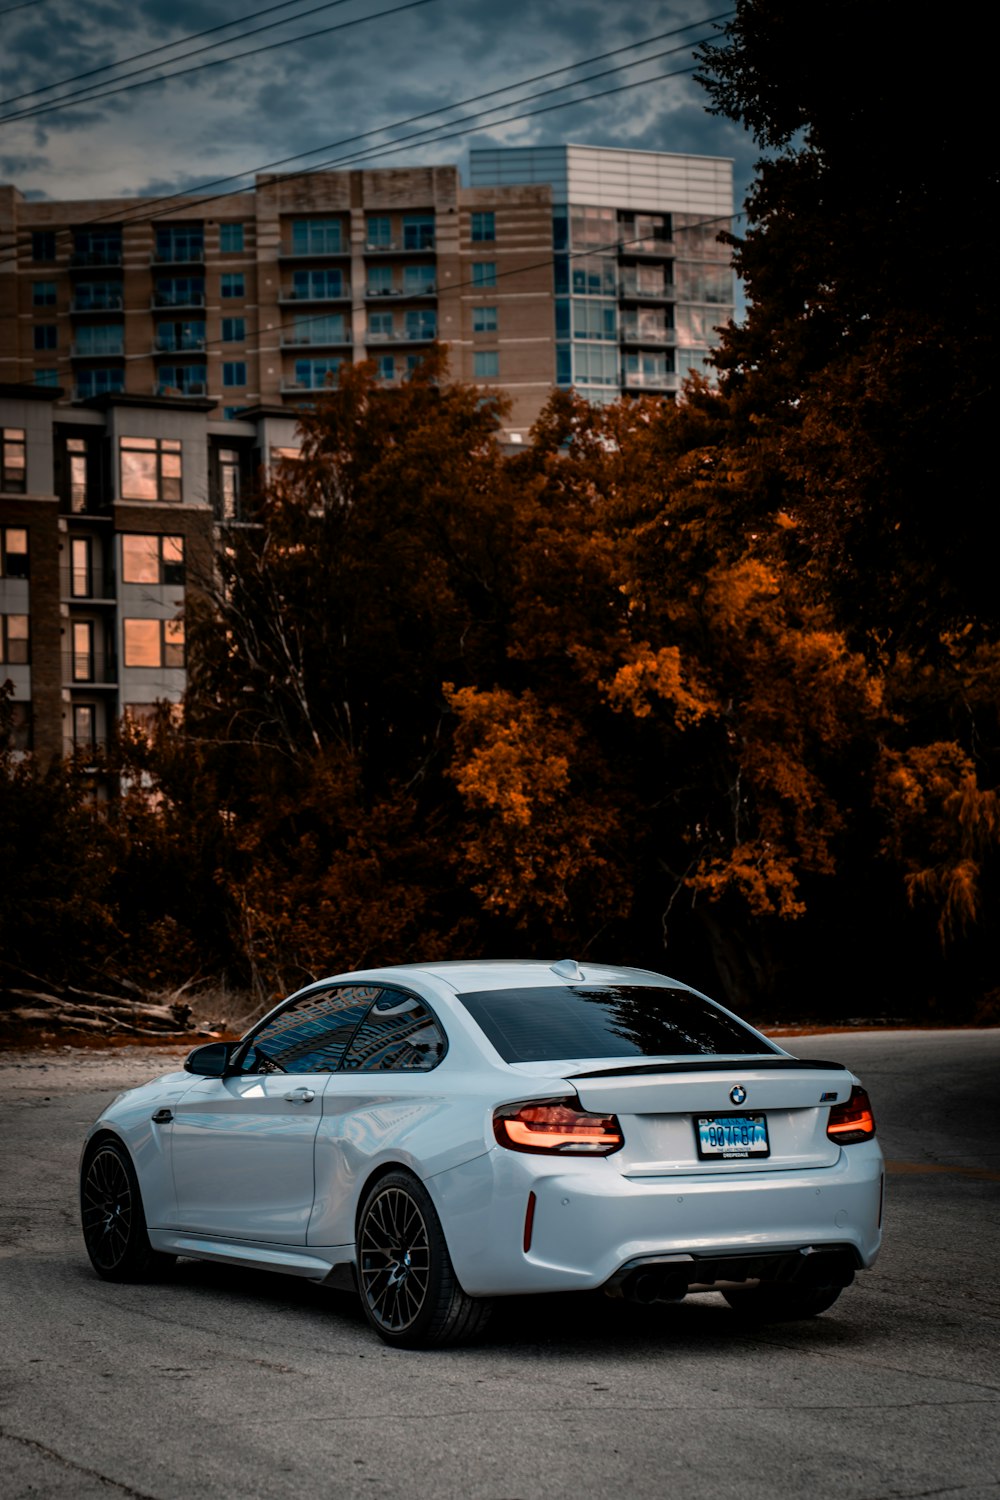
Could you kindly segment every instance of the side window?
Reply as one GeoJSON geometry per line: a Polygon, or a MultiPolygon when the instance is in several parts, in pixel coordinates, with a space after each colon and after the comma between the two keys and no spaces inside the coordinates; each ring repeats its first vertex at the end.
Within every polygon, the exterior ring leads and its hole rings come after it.
{"type": "Polygon", "coordinates": [[[242,1063],[242,1071],[246,1073],[282,1071],[293,1074],[336,1071],[357,1027],[380,990],[371,986],[346,986],[340,988],[312,993],[284,1010],[269,1022],[255,1035],[242,1063]]]}
{"type": "Polygon", "coordinates": [[[428,1071],[439,1063],[446,1050],[445,1037],[433,1016],[417,999],[401,992],[383,990],[358,1029],[341,1063],[344,1070],[375,1071],[383,1070],[428,1071]]]}

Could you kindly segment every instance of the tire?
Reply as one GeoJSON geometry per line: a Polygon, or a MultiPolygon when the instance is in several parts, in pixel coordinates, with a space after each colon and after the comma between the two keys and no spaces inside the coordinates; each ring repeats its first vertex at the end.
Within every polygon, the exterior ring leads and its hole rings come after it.
{"type": "Polygon", "coordinates": [[[102,1279],[114,1282],[130,1282],[154,1279],[168,1270],[175,1263],[175,1256],[154,1251],[150,1244],[137,1178],[128,1152],[115,1138],[107,1137],[100,1140],[86,1155],[81,1174],[81,1217],[85,1243],[93,1268],[102,1279]]]}
{"type": "Polygon", "coordinates": [[[486,1324],[492,1309],[491,1301],[469,1297],[460,1286],[453,1267],[441,1225],[429,1195],[421,1183],[409,1173],[398,1169],[380,1178],[365,1195],[358,1219],[357,1258],[358,1287],[363,1310],[374,1331],[389,1345],[399,1348],[432,1348],[466,1343],[479,1334],[486,1324]]]}
{"type": "Polygon", "coordinates": [[[753,1288],[725,1290],[722,1294],[732,1309],[747,1321],[766,1322],[790,1321],[811,1318],[823,1313],[833,1305],[844,1288],[836,1285],[823,1285],[805,1288],[779,1284],[762,1284],[753,1288]]]}

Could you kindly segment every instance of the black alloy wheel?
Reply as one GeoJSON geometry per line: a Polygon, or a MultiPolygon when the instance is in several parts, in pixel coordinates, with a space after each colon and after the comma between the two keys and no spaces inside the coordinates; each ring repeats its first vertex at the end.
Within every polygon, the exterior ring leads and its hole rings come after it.
{"type": "Polygon", "coordinates": [[[134,1169],[126,1151],[116,1140],[106,1138],[87,1154],[81,1176],[81,1215],[85,1244],[94,1269],[104,1279],[117,1282],[140,1280],[162,1272],[175,1262],[175,1256],[153,1251],[149,1241],[140,1193],[134,1169]]]}
{"type": "Polygon", "coordinates": [[[468,1297],[457,1280],[437,1214],[425,1187],[407,1172],[395,1171],[378,1180],[365,1198],[359,1216],[357,1251],[359,1284],[363,1309],[373,1328],[387,1344],[408,1348],[441,1346],[468,1341],[483,1329],[491,1311],[490,1301],[468,1297]]]}

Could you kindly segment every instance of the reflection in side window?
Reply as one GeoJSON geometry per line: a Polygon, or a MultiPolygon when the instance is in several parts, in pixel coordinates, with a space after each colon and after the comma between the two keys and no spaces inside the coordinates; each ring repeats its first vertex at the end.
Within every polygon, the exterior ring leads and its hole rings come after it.
{"type": "Polygon", "coordinates": [[[342,1069],[366,1071],[388,1070],[427,1071],[435,1067],[445,1053],[445,1038],[434,1018],[422,1004],[411,996],[384,989],[358,1029],[343,1060],[342,1069]]]}
{"type": "Polygon", "coordinates": [[[354,985],[311,994],[284,1010],[257,1033],[242,1065],[243,1072],[282,1071],[293,1074],[336,1071],[358,1025],[380,991],[378,987],[354,985]]]}

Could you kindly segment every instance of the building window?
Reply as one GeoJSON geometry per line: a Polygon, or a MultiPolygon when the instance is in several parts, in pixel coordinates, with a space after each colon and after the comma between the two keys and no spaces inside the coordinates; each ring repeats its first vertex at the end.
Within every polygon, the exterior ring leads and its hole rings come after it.
{"type": "Polygon", "coordinates": [[[312,390],[317,390],[336,383],[336,378],[343,360],[337,358],[328,359],[300,359],[295,362],[295,382],[297,386],[312,390]]]}
{"type": "Polygon", "coordinates": [[[9,720],[7,739],[7,748],[12,751],[21,752],[30,750],[32,746],[32,711],[30,702],[15,700],[8,704],[9,720]]]}
{"type": "Polygon", "coordinates": [[[77,329],[74,347],[74,353],[80,356],[114,357],[124,355],[122,324],[106,325],[97,325],[85,325],[77,329]]]}
{"type": "Polygon", "coordinates": [[[392,382],[395,378],[396,373],[395,358],[391,355],[380,357],[377,362],[376,377],[381,381],[392,382]]]}
{"type": "Polygon", "coordinates": [[[391,225],[391,220],[387,217],[368,217],[366,228],[366,245],[368,249],[388,249],[393,248],[391,225]]]}
{"type": "Polygon", "coordinates": [[[115,283],[103,282],[79,283],[75,290],[72,303],[74,311],[87,311],[114,310],[122,308],[123,302],[121,287],[115,283]]]}
{"type": "Polygon", "coordinates": [[[368,318],[368,332],[370,338],[380,340],[391,337],[393,332],[393,315],[389,312],[371,312],[368,318]]]}
{"type": "Polygon", "coordinates": [[[86,399],[107,394],[124,392],[124,374],[120,368],[95,368],[80,371],[77,377],[76,393],[79,399],[86,399]]]}
{"type": "Polygon", "coordinates": [[[37,324],[33,328],[34,342],[34,350],[39,351],[54,351],[57,347],[57,325],[37,324]]]}
{"type": "Polygon", "coordinates": [[[473,309],[473,332],[495,332],[498,326],[496,306],[481,306],[473,309]]]}
{"type": "Polygon", "coordinates": [[[120,226],[97,229],[74,229],[74,240],[73,263],[79,265],[120,265],[122,261],[122,230],[120,226]]]}
{"type": "Polygon", "coordinates": [[[31,237],[31,257],[33,261],[40,262],[54,261],[56,257],[56,236],[54,231],[34,231],[31,237]]]}
{"type": "Polygon", "coordinates": [[[95,747],[96,741],[95,706],[86,704],[76,704],[73,708],[73,738],[74,748],[78,750],[91,750],[95,747]]]}
{"type": "Polygon", "coordinates": [[[225,253],[240,253],[244,251],[244,225],[241,223],[220,225],[220,252],[225,253]]]}
{"type": "Polygon", "coordinates": [[[342,247],[342,227],[339,220],[315,220],[306,219],[292,221],[292,254],[303,254],[341,253],[342,247]]]}
{"type": "Polygon", "coordinates": [[[26,664],[30,661],[29,642],[29,618],[27,614],[0,614],[0,663],[9,665],[26,664]]]}
{"type": "Polygon", "coordinates": [[[495,230],[495,212],[489,211],[487,212],[472,212],[471,217],[471,239],[473,243],[494,241],[496,237],[495,230]]]}
{"type": "Polygon", "coordinates": [[[154,307],[182,307],[189,306],[200,307],[205,305],[205,285],[203,276],[191,277],[163,277],[157,278],[153,299],[154,307]]]}
{"type": "Polygon", "coordinates": [[[338,268],[328,270],[308,271],[296,271],[293,275],[292,297],[296,300],[324,300],[337,299],[347,294],[342,271],[338,268]]]}
{"type": "Polygon", "coordinates": [[[124,666],[134,668],[184,667],[184,622],[180,620],[125,618],[123,622],[124,666]]]}
{"type": "Polygon", "coordinates": [[[310,316],[302,315],[295,316],[289,342],[294,344],[319,345],[351,342],[345,330],[344,314],[335,314],[310,316]]]}
{"type": "Polygon", "coordinates": [[[34,371],[34,384],[37,386],[50,388],[58,386],[58,372],[53,369],[47,369],[34,371]]]}
{"type": "Polygon", "coordinates": [[[474,354],[474,375],[476,379],[493,378],[499,376],[499,355],[497,350],[476,350],[474,354]]]}
{"type": "Polygon", "coordinates": [[[26,430],[18,428],[2,428],[0,439],[0,490],[7,492],[22,493],[26,492],[26,430]]]}
{"type": "Polygon", "coordinates": [[[159,321],[156,325],[155,347],[158,352],[192,352],[204,349],[206,337],[206,323],[201,319],[188,321],[168,322],[159,321]]]}
{"type": "Polygon", "coordinates": [[[494,288],[497,284],[496,262],[472,262],[472,286],[479,288],[494,288]]]}
{"type": "Polygon", "coordinates": [[[91,542],[89,538],[76,537],[71,540],[71,567],[70,588],[71,596],[75,598],[87,598],[93,596],[92,573],[91,542]]]}
{"type": "Polygon", "coordinates": [[[223,362],[223,387],[241,387],[247,385],[247,367],[245,362],[241,361],[223,362]]]}
{"type": "Polygon", "coordinates": [[[407,250],[416,250],[433,249],[435,245],[435,226],[433,214],[408,214],[403,216],[403,248],[407,250]]]}
{"type": "Polygon", "coordinates": [[[122,558],[122,582],[126,584],[181,585],[185,582],[184,552],[184,538],[180,536],[149,534],[123,533],[121,538],[122,558]]]}
{"type": "Polygon", "coordinates": [[[576,339],[599,340],[617,343],[618,337],[617,306],[616,302],[606,302],[574,299],[572,305],[573,327],[573,335],[576,339]]]}
{"type": "Polygon", "coordinates": [[[405,321],[406,335],[408,339],[431,340],[437,338],[437,313],[432,309],[410,311],[406,312],[405,321]]]}
{"type": "Polygon", "coordinates": [[[241,481],[241,467],[239,450],[219,449],[217,455],[217,483],[216,512],[219,519],[225,521],[231,521],[239,518],[241,481]]]}
{"type": "Polygon", "coordinates": [[[57,297],[56,283],[48,281],[33,281],[32,286],[32,304],[36,307],[56,307],[57,297]]]}
{"type": "Polygon", "coordinates": [[[86,441],[78,438],[66,438],[67,464],[69,483],[70,512],[81,513],[87,509],[88,467],[86,441]]]}
{"type": "Polygon", "coordinates": [[[203,365],[187,365],[173,366],[165,365],[160,367],[157,393],[161,396],[200,396],[206,393],[207,368],[203,365]]]}
{"type": "Polygon", "coordinates": [[[0,527],[0,577],[25,579],[29,578],[29,553],[28,530],[23,527],[0,527]]]}
{"type": "Polygon", "coordinates": [[[366,275],[367,281],[367,295],[373,296],[390,295],[393,289],[393,274],[392,267],[388,265],[376,265],[368,268],[366,275]]]}
{"type": "Polygon", "coordinates": [[[245,294],[245,275],[241,272],[223,273],[221,277],[221,297],[228,299],[243,298],[245,294]]]}
{"type": "Polygon", "coordinates": [[[184,225],[158,226],[155,232],[155,259],[164,262],[179,262],[200,261],[204,259],[204,240],[203,229],[200,224],[184,225]]]}
{"type": "Polygon", "coordinates": [[[222,343],[241,343],[245,341],[246,335],[246,323],[244,317],[224,317],[222,321],[222,343]]]}
{"type": "Polygon", "coordinates": [[[415,266],[406,266],[404,270],[404,291],[410,295],[422,295],[433,293],[436,289],[436,273],[433,265],[419,265],[415,266]]]}
{"type": "Polygon", "coordinates": [[[73,650],[72,661],[72,681],[77,682],[88,682],[94,680],[94,657],[93,624],[88,621],[78,621],[73,624],[72,633],[73,650]]]}
{"type": "Polygon", "coordinates": [[[182,498],[182,477],[181,444],[179,440],[138,437],[122,437],[120,441],[121,475],[121,493],[124,500],[139,500],[180,502],[182,498]]]}

